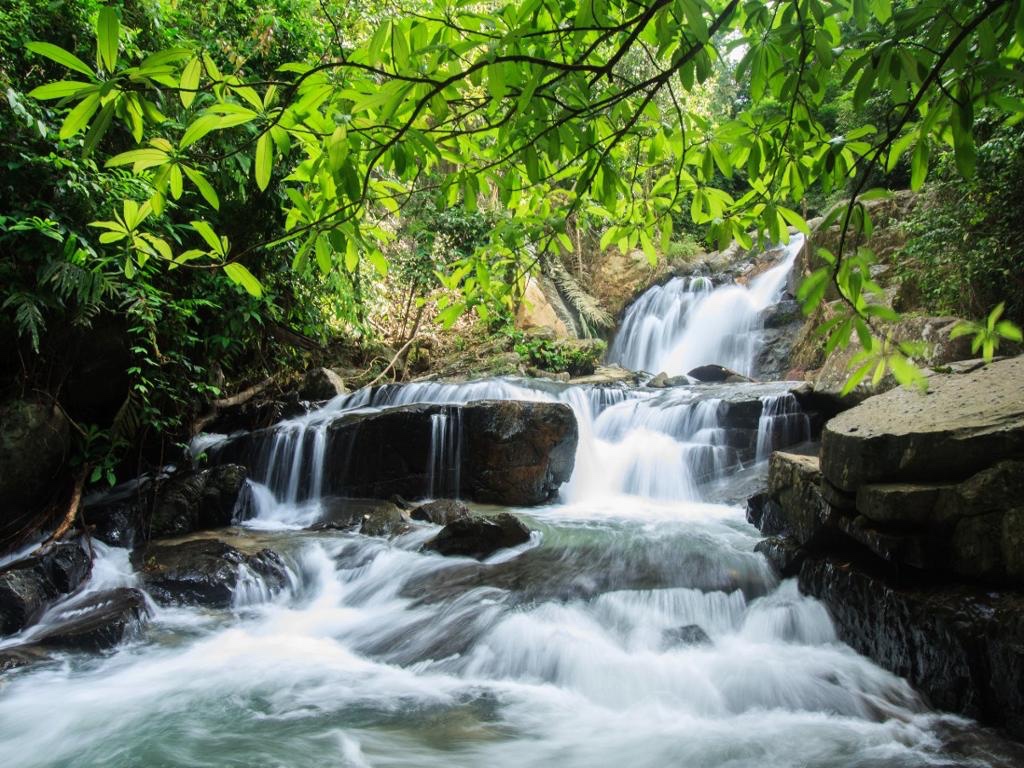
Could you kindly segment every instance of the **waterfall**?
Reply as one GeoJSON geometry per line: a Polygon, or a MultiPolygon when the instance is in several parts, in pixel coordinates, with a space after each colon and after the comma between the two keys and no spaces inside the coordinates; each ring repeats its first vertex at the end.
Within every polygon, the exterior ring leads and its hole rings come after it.
{"type": "Polygon", "coordinates": [[[758,425],[756,456],[757,461],[767,460],[773,450],[810,440],[811,434],[811,426],[810,419],[800,406],[795,396],[789,392],[779,395],[762,397],[762,409],[758,425]]]}
{"type": "Polygon", "coordinates": [[[704,364],[719,364],[748,376],[754,376],[754,361],[759,350],[763,311],[778,300],[804,242],[803,235],[796,234],[782,251],[782,257],[777,265],[750,280],[747,285],[729,284],[712,289],[708,278],[675,278],[663,286],[654,286],[630,306],[608,353],[608,360],[633,370],[681,375],[704,364]]]}

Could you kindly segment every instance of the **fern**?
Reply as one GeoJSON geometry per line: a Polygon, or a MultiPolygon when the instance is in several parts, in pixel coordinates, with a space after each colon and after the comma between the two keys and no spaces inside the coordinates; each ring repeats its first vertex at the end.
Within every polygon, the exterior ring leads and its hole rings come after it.
{"type": "Polygon", "coordinates": [[[543,267],[545,272],[551,276],[560,292],[572,306],[579,318],[585,336],[595,336],[597,331],[609,329],[615,324],[611,315],[599,304],[597,300],[584,289],[559,260],[552,258],[544,260],[543,267]]]}
{"type": "Polygon", "coordinates": [[[19,335],[28,337],[34,352],[38,353],[41,335],[45,327],[45,323],[37,295],[24,292],[12,293],[4,302],[1,308],[13,310],[14,319],[19,335]]]}

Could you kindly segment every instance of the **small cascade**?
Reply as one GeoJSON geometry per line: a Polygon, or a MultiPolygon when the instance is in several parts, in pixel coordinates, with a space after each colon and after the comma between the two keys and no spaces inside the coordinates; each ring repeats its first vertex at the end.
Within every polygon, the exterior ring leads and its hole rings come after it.
{"type": "Polygon", "coordinates": [[[809,416],[804,412],[793,393],[787,392],[782,394],[762,397],[762,410],[758,425],[756,456],[757,461],[767,460],[773,450],[807,441],[811,438],[811,424],[809,416]]]}
{"type": "Polygon", "coordinates": [[[712,289],[708,278],[676,278],[664,285],[651,288],[630,306],[608,353],[608,360],[633,370],[681,375],[704,364],[719,364],[748,376],[755,376],[754,362],[760,347],[763,311],[779,300],[796,258],[803,246],[804,238],[799,234],[792,237],[777,265],[750,280],[747,285],[729,284],[712,289]]]}
{"type": "Polygon", "coordinates": [[[446,413],[439,413],[431,415],[432,429],[430,452],[430,469],[427,497],[432,498],[458,498],[460,493],[462,452],[462,435],[461,412],[456,409],[446,413]]]}

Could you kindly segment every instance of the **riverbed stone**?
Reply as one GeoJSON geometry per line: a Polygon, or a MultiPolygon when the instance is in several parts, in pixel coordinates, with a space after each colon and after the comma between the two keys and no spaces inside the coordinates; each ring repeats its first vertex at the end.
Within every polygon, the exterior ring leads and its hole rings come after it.
{"type": "Polygon", "coordinates": [[[754,550],[763,555],[773,566],[778,574],[784,578],[795,577],[799,572],[807,552],[793,536],[769,536],[756,544],[754,550]]]}
{"type": "Polygon", "coordinates": [[[464,502],[451,499],[438,499],[416,507],[410,514],[411,519],[424,522],[428,522],[438,525],[444,526],[456,521],[470,516],[470,510],[464,502]]]}
{"type": "Polygon", "coordinates": [[[715,364],[710,364],[697,367],[687,372],[687,375],[698,382],[711,383],[744,383],[751,382],[752,379],[726,367],[715,364]]]}
{"type": "Polygon", "coordinates": [[[159,603],[166,605],[199,605],[222,608],[232,605],[234,592],[241,579],[241,568],[245,566],[264,579],[272,589],[281,587],[286,579],[285,565],[278,554],[267,548],[250,554],[216,539],[198,539],[179,543],[167,543],[153,542],[132,552],[132,562],[139,572],[150,595],[159,603]]]}
{"type": "Polygon", "coordinates": [[[512,514],[504,512],[494,516],[474,515],[458,519],[446,525],[437,536],[425,545],[425,549],[444,555],[459,555],[483,559],[499,550],[529,542],[530,532],[524,523],[512,514]]]}
{"type": "Polygon", "coordinates": [[[18,631],[35,621],[54,600],[77,589],[87,577],[91,569],[91,559],[78,543],[70,542],[52,545],[45,551],[12,563],[0,570],[0,634],[10,634],[18,631]]]}
{"type": "Polygon", "coordinates": [[[47,627],[32,639],[33,644],[69,650],[99,651],[111,648],[119,644],[141,625],[148,615],[148,609],[143,592],[133,588],[119,588],[98,592],[47,618],[47,627]]]}
{"type": "Polygon", "coordinates": [[[662,634],[662,643],[665,648],[673,648],[689,646],[703,646],[712,644],[711,639],[703,628],[695,624],[689,624],[664,630],[662,634]]]}
{"type": "MultiPolygon", "coordinates": [[[[803,546],[817,538],[828,525],[830,509],[821,494],[821,474],[818,457],[777,451],[771,455],[769,462],[768,493],[779,506],[779,514],[783,523],[781,529],[791,534],[803,546]]],[[[780,530],[779,526],[775,526],[776,533],[780,530]]]]}
{"type": "Polygon", "coordinates": [[[912,482],[946,482],[966,479],[998,459],[1024,453],[1024,356],[992,363],[969,373],[931,376],[928,394],[901,388],[873,397],[832,419],[825,427],[822,440],[822,469],[824,476],[840,490],[855,493],[860,486],[872,483],[912,482]]]}

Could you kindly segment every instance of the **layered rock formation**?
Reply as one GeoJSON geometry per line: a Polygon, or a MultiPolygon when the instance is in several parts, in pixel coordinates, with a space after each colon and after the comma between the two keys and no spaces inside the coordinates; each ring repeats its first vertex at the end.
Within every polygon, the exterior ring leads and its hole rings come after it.
{"type": "Polygon", "coordinates": [[[1024,356],[981,366],[962,366],[968,372],[932,376],[928,394],[898,389],[869,399],[831,420],[825,427],[819,457],[777,453],[771,458],[768,493],[750,500],[747,517],[771,537],[758,546],[785,575],[798,575],[801,589],[823,600],[833,613],[841,639],[919,687],[936,705],[1008,727],[1018,737],[1024,736],[1024,504],[1024,356]]]}

